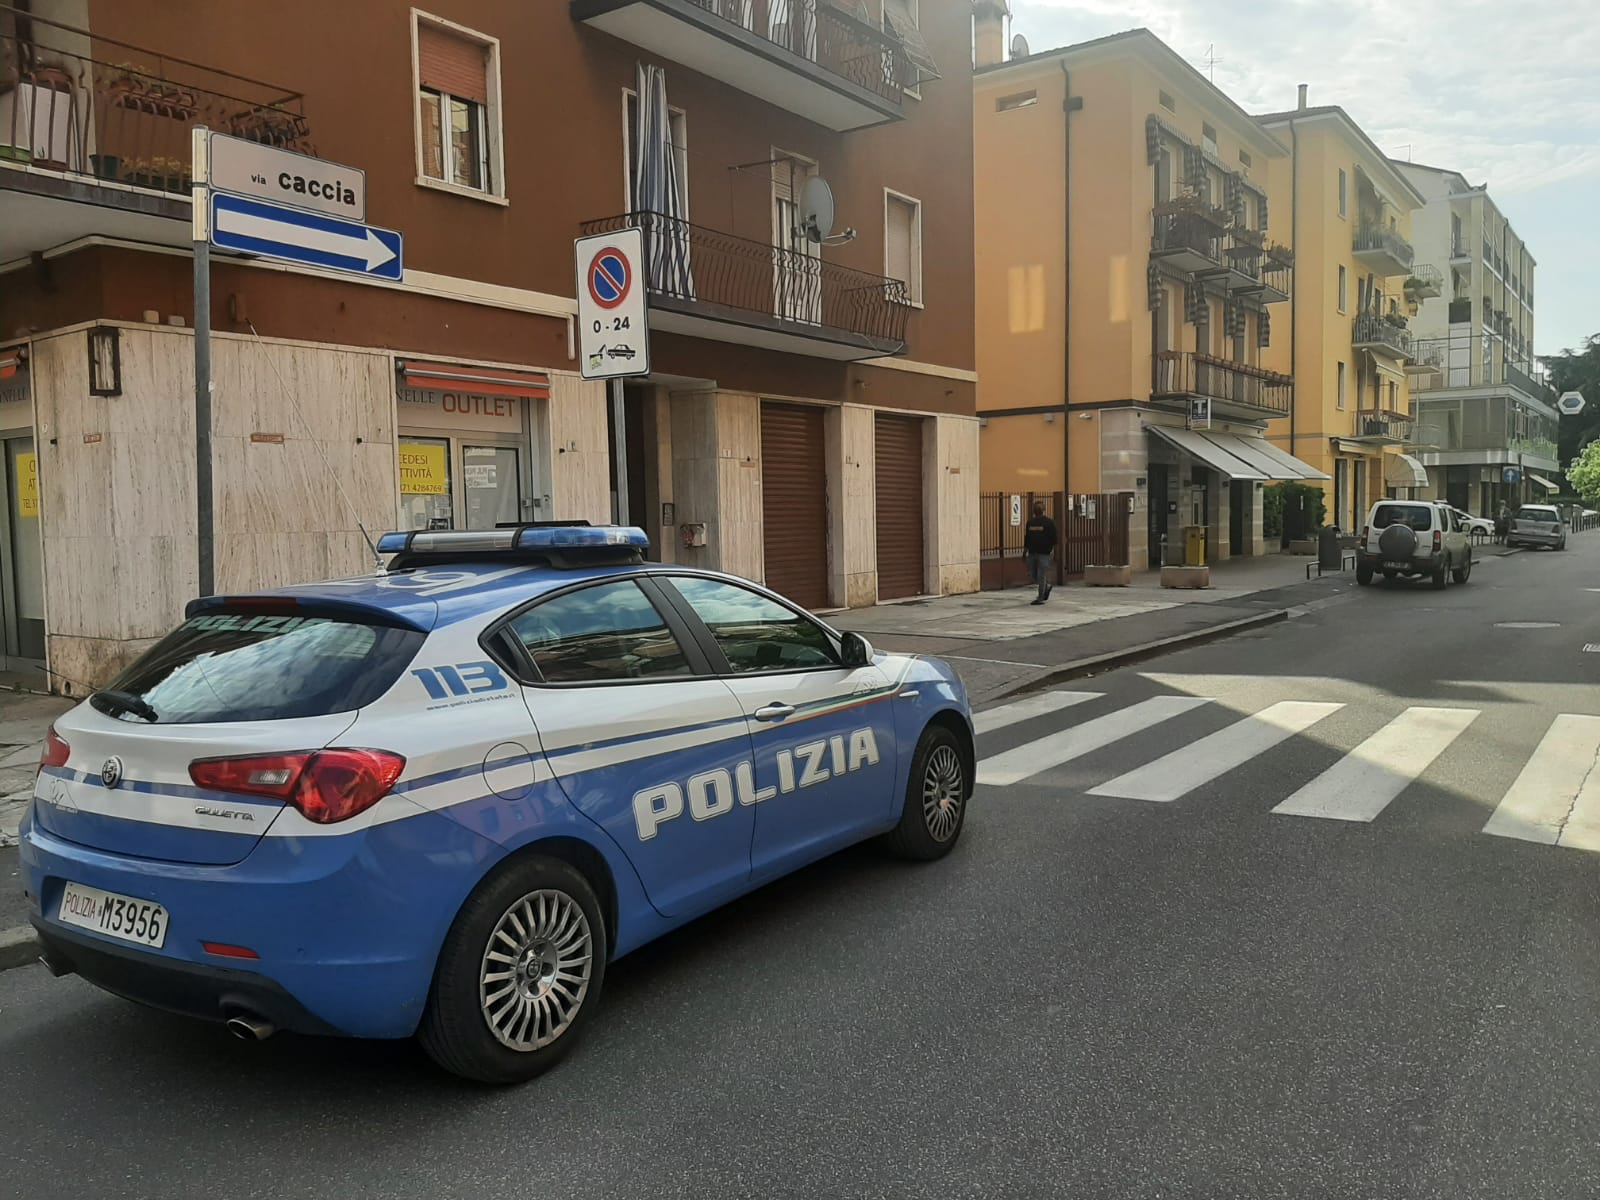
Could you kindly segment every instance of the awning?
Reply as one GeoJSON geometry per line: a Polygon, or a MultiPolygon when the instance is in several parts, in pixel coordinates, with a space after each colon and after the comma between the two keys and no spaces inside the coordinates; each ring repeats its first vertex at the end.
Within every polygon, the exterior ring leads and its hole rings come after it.
{"type": "Polygon", "coordinates": [[[22,358],[14,351],[0,352],[0,380],[10,379],[16,374],[22,358]]]}
{"type": "Polygon", "coordinates": [[[546,373],[488,368],[427,361],[406,360],[399,363],[400,378],[404,386],[421,389],[467,391],[475,394],[540,399],[548,399],[550,395],[550,379],[546,373]]]}
{"type": "Polygon", "coordinates": [[[1421,488],[1428,486],[1428,477],[1425,469],[1416,457],[1406,454],[1400,453],[1386,456],[1385,469],[1385,485],[1389,487],[1404,488],[1421,488]]]}
{"type": "Polygon", "coordinates": [[[1527,472],[1527,478],[1535,482],[1544,487],[1547,491],[1556,492],[1561,490],[1561,486],[1540,475],[1531,472],[1527,472]]]}
{"type": "Polygon", "coordinates": [[[1208,432],[1151,424],[1146,429],[1178,449],[1232,479],[1268,481],[1327,479],[1326,475],[1277,448],[1263,438],[1208,432]]]}
{"type": "Polygon", "coordinates": [[[1407,378],[1403,371],[1391,366],[1372,351],[1367,351],[1369,361],[1379,375],[1387,377],[1398,384],[1406,384],[1407,378]]]}

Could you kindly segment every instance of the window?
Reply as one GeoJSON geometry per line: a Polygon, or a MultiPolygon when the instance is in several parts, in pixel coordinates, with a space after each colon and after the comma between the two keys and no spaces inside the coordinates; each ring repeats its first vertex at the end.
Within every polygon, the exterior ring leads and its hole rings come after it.
{"type": "Polygon", "coordinates": [[[909,303],[919,307],[923,304],[922,251],[922,211],[920,201],[885,190],[885,276],[905,282],[909,303]]]}
{"type": "Polygon", "coordinates": [[[193,615],[124,672],[107,689],[137,699],[144,711],[132,711],[97,694],[90,702],[101,712],[164,724],[250,722],[293,719],[352,712],[373,702],[395,682],[426,638],[414,630],[319,616],[222,611],[193,615]]]}
{"type": "Polygon", "coordinates": [[[1427,532],[1431,530],[1433,510],[1431,506],[1423,504],[1391,503],[1379,505],[1372,514],[1371,524],[1374,529],[1383,529],[1393,524],[1404,524],[1419,532],[1427,532]]]}
{"type": "Polygon", "coordinates": [[[688,675],[689,669],[683,650],[646,595],[633,581],[620,581],[582,589],[538,604],[510,621],[510,630],[527,650],[544,683],[592,683],[688,675]]]}
{"type": "Polygon", "coordinates": [[[1391,411],[1398,411],[1397,402],[1397,384],[1393,381],[1388,381],[1388,409],[1391,411]]]}
{"type": "Polygon", "coordinates": [[[1338,409],[1345,409],[1346,403],[1347,364],[1340,360],[1337,364],[1336,387],[1336,401],[1338,409]]]}
{"type": "Polygon", "coordinates": [[[1202,141],[1203,149],[1214,156],[1218,155],[1217,135],[1214,127],[1208,124],[1202,124],[1202,141]]]}
{"type": "Polygon", "coordinates": [[[674,576],[670,582],[707,627],[735,672],[785,671],[841,665],[832,640],[818,623],[747,588],[713,579],[674,576]]]}
{"type": "Polygon", "coordinates": [[[995,107],[997,112],[1004,112],[1034,106],[1038,103],[1037,90],[1032,90],[997,98],[995,107]]]}
{"type": "Polygon", "coordinates": [[[443,186],[498,197],[504,195],[498,107],[499,79],[498,42],[449,23],[414,15],[418,183],[443,186]]]}
{"type": "Polygon", "coordinates": [[[1339,265],[1337,277],[1337,302],[1338,310],[1342,313],[1347,311],[1347,268],[1343,265],[1339,265]]]}
{"type": "Polygon", "coordinates": [[[1247,168],[1253,166],[1253,160],[1251,155],[1246,151],[1242,149],[1239,152],[1239,160],[1241,164],[1247,168]]]}
{"type": "Polygon", "coordinates": [[[1340,218],[1346,218],[1348,213],[1348,177],[1345,170],[1341,167],[1338,172],[1338,210],[1340,218]]]}
{"type": "Polygon", "coordinates": [[[1164,91],[1159,91],[1158,96],[1160,105],[1169,112],[1176,113],[1177,109],[1175,99],[1168,93],[1164,91]]]}
{"type": "MultiPolygon", "coordinates": [[[[687,220],[689,212],[688,170],[687,145],[688,137],[686,112],[669,106],[669,127],[672,146],[676,160],[676,184],[681,212],[687,220]]],[[[633,193],[634,165],[633,145],[638,116],[637,93],[631,89],[624,89],[624,211],[633,212],[636,206],[633,193]]]]}

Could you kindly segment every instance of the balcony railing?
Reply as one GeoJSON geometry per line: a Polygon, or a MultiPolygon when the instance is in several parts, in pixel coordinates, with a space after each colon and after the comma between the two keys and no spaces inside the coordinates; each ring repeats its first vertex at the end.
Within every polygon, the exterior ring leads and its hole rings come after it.
{"type": "Polygon", "coordinates": [[[1409,275],[1405,281],[1404,289],[1407,294],[1419,298],[1434,298],[1442,295],[1444,283],[1442,272],[1435,266],[1430,264],[1414,264],[1409,275]]]}
{"type": "Polygon", "coordinates": [[[639,212],[586,222],[582,230],[589,235],[636,227],[643,231],[648,293],[652,304],[690,317],[745,326],[809,340],[848,344],[862,351],[857,357],[891,355],[904,351],[909,302],[906,283],[828,261],[816,255],[729,234],[655,212],[639,212]]]}
{"type": "Polygon", "coordinates": [[[1394,229],[1374,223],[1359,225],[1353,237],[1353,250],[1356,255],[1385,258],[1393,269],[1389,274],[1400,274],[1410,272],[1414,259],[1414,250],[1411,244],[1394,229]]]}
{"type": "Polygon", "coordinates": [[[1359,409],[1356,414],[1357,437],[1402,441],[1408,439],[1414,418],[1409,413],[1385,408],[1359,409]]]}
{"type": "Polygon", "coordinates": [[[801,0],[689,0],[693,5],[790,52],[796,53],[835,75],[857,85],[898,106],[902,103],[904,88],[916,84],[915,74],[897,41],[826,3],[805,3],[801,0]]]}
{"type": "MultiPolygon", "coordinates": [[[[8,89],[0,88],[0,165],[8,162],[188,196],[190,184],[190,127],[200,123],[221,132],[304,153],[312,153],[302,94],[97,36],[96,53],[127,58],[129,62],[110,63],[0,36],[0,63],[16,64],[17,82],[8,89]]],[[[49,38],[46,28],[82,33],[33,15],[36,38],[49,38]]]]}
{"type": "Polygon", "coordinates": [[[1285,415],[1289,412],[1293,390],[1292,378],[1259,367],[1189,351],[1160,351],[1154,356],[1152,398],[1200,396],[1272,416],[1285,415]]]}
{"type": "Polygon", "coordinates": [[[1190,272],[1221,268],[1230,220],[1229,213],[1195,197],[1183,196],[1156,205],[1152,211],[1152,254],[1169,260],[1173,266],[1190,272]]]}
{"type": "Polygon", "coordinates": [[[1363,313],[1355,318],[1353,333],[1353,344],[1358,348],[1381,348],[1390,352],[1396,357],[1409,358],[1413,349],[1413,339],[1406,329],[1377,314],[1363,313]]]}
{"type": "Polygon", "coordinates": [[[1529,356],[1509,353],[1502,342],[1491,336],[1464,336],[1422,339],[1415,342],[1414,353],[1417,358],[1438,364],[1428,375],[1412,380],[1412,393],[1433,392],[1456,388],[1483,388],[1505,386],[1534,401],[1553,406],[1557,396],[1529,356]]]}

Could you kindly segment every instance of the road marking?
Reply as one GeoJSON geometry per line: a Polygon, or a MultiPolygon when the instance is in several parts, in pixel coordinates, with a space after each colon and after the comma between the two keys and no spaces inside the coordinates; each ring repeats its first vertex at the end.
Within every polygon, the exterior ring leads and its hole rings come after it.
{"type": "MultiPolygon", "coordinates": [[[[1564,713],[1557,716],[1482,831],[1487,834],[1552,845],[1562,841],[1563,827],[1574,814],[1574,807],[1600,757],[1600,717],[1564,713]]],[[[1591,811],[1596,806],[1591,795],[1588,806],[1591,811]]]]}
{"type": "Polygon", "coordinates": [[[1091,700],[1101,698],[1103,693],[1063,691],[1051,691],[1031,695],[1010,703],[975,714],[973,720],[976,732],[981,735],[1027,720],[1052,713],[1091,700]]]}
{"type": "Polygon", "coordinates": [[[1410,707],[1317,777],[1274,808],[1272,813],[1362,822],[1370,822],[1433,762],[1479,714],[1479,710],[1451,708],[1410,707]]]}
{"type": "Polygon", "coordinates": [[[1341,708],[1341,703],[1286,701],[1272,705],[1221,730],[1095,788],[1088,794],[1160,802],[1170,802],[1247,762],[1341,708]]]}
{"type": "Polygon", "coordinates": [[[1208,698],[1185,696],[1160,696],[1035,740],[986,760],[979,765],[976,783],[994,786],[1006,786],[1060,765],[1212,701],[1208,698]]]}

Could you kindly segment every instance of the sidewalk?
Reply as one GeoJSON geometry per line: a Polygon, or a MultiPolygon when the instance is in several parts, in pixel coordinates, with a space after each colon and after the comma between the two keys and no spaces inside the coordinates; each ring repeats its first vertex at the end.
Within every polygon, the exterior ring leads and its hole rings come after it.
{"type": "Polygon", "coordinates": [[[1212,568],[1213,587],[1199,592],[1160,588],[1158,570],[1138,574],[1127,588],[1090,588],[1077,584],[1057,587],[1046,605],[1033,607],[1031,587],[896,603],[839,614],[833,619],[840,628],[863,633],[878,649],[935,656],[949,661],[961,675],[974,705],[988,704],[1005,696],[1188,644],[1284,619],[1294,608],[1328,598],[1355,586],[1353,573],[1335,573],[1306,580],[1306,567],[1316,559],[1303,556],[1271,555],[1233,560],[1212,568]]]}

